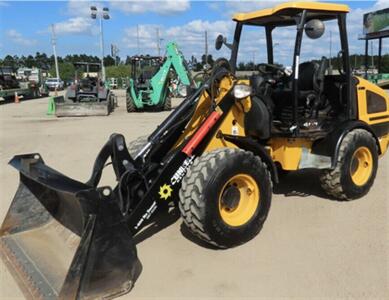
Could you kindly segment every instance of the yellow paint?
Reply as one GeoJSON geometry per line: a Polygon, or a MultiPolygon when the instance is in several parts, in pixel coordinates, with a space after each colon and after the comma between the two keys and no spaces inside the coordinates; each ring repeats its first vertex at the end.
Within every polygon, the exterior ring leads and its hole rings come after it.
{"type": "MultiPolygon", "coordinates": [[[[175,146],[176,147],[182,143],[186,139],[193,135],[194,133],[204,121],[210,112],[211,106],[211,99],[210,95],[206,92],[201,95],[194,113],[192,117],[180,138],[178,140],[175,146]]],[[[217,97],[214,99],[217,105],[223,97],[229,92],[233,85],[234,80],[231,76],[227,76],[222,79],[220,83],[217,97]]],[[[220,147],[226,147],[225,145],[220,147]]],[[[231,143],[228,144],[232,145],[231,143]]]]}
{"type": "Polygon", "coordinates": [[[257,209],[260,202],[260,191],[257,182],[250,176],[246,174],[239,174],[229,179],[223,187],[219,196],[219,209],[220,215],[223,221],[230,226],[236,227],[241,226],[249,222],[254,215],[257,209]],[[237,203],[231,207],[227,206],[223,201],[223,196],[224,192],[231,187],[233,188],[235,187],[239,192],[239,199],[237,203]]]}
{"type": "MultiPolygon", "coordinates": [[[[251,108],[251,97],[248,97],[238,100],[239,104],[243,106],[243,109],[245,113],[249,112],[251,108]]],[[[250,80],[247,79],[237,80],[237,84],[243,84],[251,86],[250,85],[250,80]]]]}
{"type": "MultiPolygon", "coordinates": [[[[234,144],[223,139],[217,138],[217,132],[221,132],[225,134],[240,136],[244,137],[245,133],[244,122],[245,112],[248,112],[251,108],[251,98],[247,96],[247,98],[236,100],[235,106],[234,104],[231,109],[224,118],[223,122],[220,125],[210,142],[204,151],[209,152],[223,147],[236,148],[238,147],[234,144]]],[[[236,82],[239,84],[249,84],[249,80],[240,80],[236,82]]],[[[224,84],[232,84],[232,82],[227,82],[224,84]]]]}
{"type": "Polygon", "coordinates": [[[160,198],[166,200],[170,197],[171,197],[173,191],[170,185],[166,184],[164,184],[164,185],[160,187],[160,191],[159,192],[160,198]]]}
{"type": "Polygon", "coordinates": [[[367,183],[371,176],[373,168],[373,160],[372,155],[370,151],[367,147],[359,147],[354,153],[351,160],[350,169],[351,178],[355,185],[362,186],[367,183]]]}
{"type": "Polygon", "coordinates": [[[238,13],[233,16],[233,20],[241,22],[249,21],[255,19],[266,17],[278,14],[281,11],[287,9],[315,10],[325,12],[329,12],[348,13],[350,8],[346,5],[336,4],[330,3],[308,2],[290,2],[286,3],[280,4],[275,7],[247,13],[238,13]]]}
{"type": "MultiPolygon", "coordinates": [[[[232,106],[231,110],[226,113],[223,121],[205,149],[204,152],[209,152],[224,147],[233,148],[237,148],[236,145],[223,139],[217,137],[217,133],[221,132],[224,134],[233,134],[233,128],[234,126],[236,136],[245,136],[244,120],[245,113],[251,108],[251,98],[249,97],[236,101],[236,104],[232,106]]],[[[274,138],[270,140],[268,148],[271,156],[275,162],[279,162],[284,170],[297,170],[300,162],[303,147],[310,150],[312,143],[312,141],[305,139],[274,138]]],[[[181,139],[194,133],[195,129],[202,123],[209,112],[210,103],[210,99],[208,95],[202,95],[202,96],[198,104],[197,110],[194,115],[181,139]]],[[[216,99],[217,104],[231,88],[234,82],[230,79],[222,81],[222,89],[224,92],[216,99]]],[[[238,83],[247,83],[243,81],[238,81],[238,83]]]]}
{"type": "Polygon", "coordinates": [[[386,152],[389,146],[389,134],[386,135],[379,138],[380,153],[380,157],[382,157],[386,152]]]}
{"type": "Polygon", "coordinates": [[[359,82],[357,86],[358,100],[358,118],[363,121],[370,125],[374,124],[378,124],[384,122],[389,122],[389,116],[387,119],[383,119],[372,121],[369,120],[369,118],[389,115],[389,97],[383,89],[372,83],[362,78],[358,77],[359,82]],[[370,91],[384,98],[386,101],[387,110],[383,112],[368,114],[367,109],[367,101],[366,92],[370,91]]]}
{"type": "MultiPolygon", "coordinates": [[[[237,147],[233,144],[222,139],[216,138],[217,133],[219,130],[226,134],[232,134],[234,125],[240,136],[245,136],[244,125],[244,109],[251,106],[250,98],[246,99],[242,99],[234,105],[224,118],[217,131],[204,151],[207,152],[224,147],[235,148],[237,147]],[[244,102],[250,102],[249,104],[244,104],[244,102]]],[[[184,139],[190,137],[204,121],[210,112],[211,102],[210,96],[205,92],[201,95],[194,114],[188,125],[175,146],[181,144],[184,139]]],[[[231,89],[234,83],[234,79],[228,76],[223,78],[220,84],[218,95],[215,100],[217,105],[231,89]]]]}
{"type": "MultiPolygon", "coordinates": [[[[372,83],[362,78],[358,77],[359,82],[357,86],[358,104],[358,119],[370,125],[378,124],[386,122],[389,122],[389,117],[380,119],[378,120],[370,121],[370,118],[385,116],[389,116],[389,97],[383,89],[372,83]],[[382,112],[368,114],[367,109],[367,99],[366,92],[370,91],[382,97],[386,100],[386,104],[387,110],[382,112]]],[[[379,138],[379,144],[381,156],[385,153],[388,147],[389,135],[379,138]]]]}
{"type": "Polygon", "coordinates": [[[218,128],[216,132],[210,142],[206,147],[205,152],[209,152],[223,147],[236,148],[238,147],[236,145],[223,139],[216,137],[219,131],[224,134],[240,136],[245,137],[244,118],[245,115],[244,110],[244,105],[241,105],[242,101],[252,103],[249,97],[246,99],[238,100],[232,107],[225,117],[223,121],[218,128]]]}
{"type": "Polygon", "coordinates": [[[299,166],[300,161],[303,148],[306,148],[310,150],[312,145],[312,141],[306,139],[298,138],[293,139],[287,138],[274,138],[270,140],[268,148],[270,152],[270,156],[272,157],[273,161],[278,162],[284,170],[297,170],[299,166]]]}

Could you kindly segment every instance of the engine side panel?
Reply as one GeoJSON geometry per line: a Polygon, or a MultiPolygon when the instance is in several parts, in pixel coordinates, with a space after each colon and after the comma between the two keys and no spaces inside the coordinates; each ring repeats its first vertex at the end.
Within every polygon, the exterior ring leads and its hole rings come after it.
{"type": "Polygon", "coordinates": [[[380,151],[379,151],[382,156],[386,151],[389,145],[389,95],[384,90],[362,78],[358,78],[359,82],[357,86],[358,100],[358,119],[369,125],[377,137],[379,142],[380,151]]]}

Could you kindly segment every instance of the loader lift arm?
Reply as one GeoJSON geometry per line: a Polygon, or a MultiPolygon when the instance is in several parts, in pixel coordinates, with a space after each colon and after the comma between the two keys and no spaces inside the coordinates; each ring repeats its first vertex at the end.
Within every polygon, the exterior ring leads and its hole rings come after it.
{"type": "MultiPolygon", "coordinates": [[[[193,116],[199,100],[206,92],[206,88],[213,85],[208,83],[183,101],[154,132],[149,138],[148,142],[134,159],[129,155],[124,137],[119,134],[112,134],[97,156],[90,179],[84,183],[69,178],[46,165],[39,154],[35,153],[16,156],[9,163],[20,172],[20,186],[0,230],[0,249],[11,269],[16,271],[20,284],[29,298],[89,299],[94,298],[111,298],[129,292],[140,274],[142,267],[137,255],[135,243],[132,237],[138,233],[166,203],[173,200],[173,193],[177,192],[180,181],[176,181],[177,186],[171,183],[171,179],[180,167],[200,154],[207,141],[208,133],[216,131],[218,122],[234,103],[234,99],[229,92],[219,104],[209,111],[193,135],[174,148],[174,136],[181,132],[193,116]],[[103,170],[110,160],[117,179],[117,187],[98,186],[103,170]],[[51,240],[56,233],[61,235],[57,246],[49,242],[43,253],[36,240],[51,240]],[[161,194],[161,187],[170,185],[174,192],[165,198],[161,194]],[[64,261],[56,268],[49,268],[53,261],[64,261]],[[158,157],[163,157],[162,161],[157,162],[158,157]]],[[[227,76],[228,71],[220,71],[217,76],[227,76]]]]}

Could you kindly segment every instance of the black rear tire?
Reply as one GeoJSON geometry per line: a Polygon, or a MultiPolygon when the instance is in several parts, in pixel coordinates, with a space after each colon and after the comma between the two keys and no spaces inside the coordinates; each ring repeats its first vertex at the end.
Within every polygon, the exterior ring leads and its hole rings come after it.
{"type": "Polygon", "coordinates": [[[266,165],[252,153],[238,149],[222,148],[202,155],[194,160],[194,162],[183,179],[179,195],[179,207],[184,223],[192,234],[208,243],[220,248],[227,248],[240,245],[248,241],[257,235],[266,219],[271,205],[272,188],[271,177],[266,165]],[[238,177],[251,179],[255,184],[253,190],[245,189],[243,185],[232,183],[233,179],[238,177]],[[232,212],[239,219],[227,219],[224,206],[225,197],[228,201],[236,202],[227,210],[227,217],[232,212]],[[257,204],[240,211],[241,204],[247,203],[250,199],[254,199],[257,204]],[[238,224],[232,224],[235,220],[243,221],[238,224]],[[255,198],[250,198],[252,194],[255,198]]]}
{"type": "Polygon", "coordinates": [[[335,170],[325,170],[321,175],[320,179],[322,187],[326,193],[340,200],[350,200],[359,198],[367,194],[374,182],[376,176],[378,165],[378,150],[375,138],[368,131],[361,129],[355,129],[347,134],[342,140],[337,160],[337,164],[335,170]],[[358,154],[362,153],[361,160],[358,159],[358,154]],[[361,176],[356,176],[359,169],[361,176]],[[365,161],[362,156],[366,157],[365,161]]]}
{"type": "Polygon", "coordinates": [[[136,107],[132,98],[127,92],[126,94],[126,104],[127,112],[134,112],[136,111],[136,107]]]}
{"type": "Polygon", "coordinates": [[[116,99],[114,94],[109,94],[109,112],[113,112],[117,106],[116,99]]]}

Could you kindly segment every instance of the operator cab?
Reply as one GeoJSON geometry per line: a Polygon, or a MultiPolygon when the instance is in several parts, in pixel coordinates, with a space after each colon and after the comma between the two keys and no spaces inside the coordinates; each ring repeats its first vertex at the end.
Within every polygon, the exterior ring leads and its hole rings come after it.
{"type": "Polygon", "coordinates": [[[101,80],[100,75],[101,67],[100,63],[77,62],[73,64],[76,70],[76,74],[75,76],[76,80],[79,84],[78,85],[79,92],[93,93],[97,94],[98,87],[103,86],[103,82],[101,80]]]}
{"type": "Polygon", "coordinates": [[[215,46],[217,50],[224,44],[231,49],[230,65],[238,78],[247,78],[252,88],[252,109],[246,115],[248,134],[256,136],[261,139],[265,139],[271,136],[300,136],[316,134],[323,136],[336,125],[335,119],[342,120],[348,114],[352,113],[352,91],[356,89],[350,77],[345,19],[348,6],[320,3],[288,3],[279,5],[272,9],[267,9],[255,12],[236,14],[233,19],[237,22],[233,44],[228,44],[225,37],[218,36],[215,46]],[[330,52],[329,37],[332,33],[334,45],[338,44],[340,49],[337,60],[332,60],[332,67],[337,66],[335,71],[330,66],[330,52]],[[243,61],[248,59],[250,63],[252,72],[240,72],[243,61]],[[268,60],[257,64],[252,54],[257,54],[257,60],[268,60]],[[257,40],[258,47],[254,47],[257,40]]]}
{"type": "Polygon", "coordinates": [[[163,63],[163,58],[159,56],[139,55],[141,56],[135,56],[131,57],[131,78],[136,82],[136,86],[138,90],[144,90],[150,88],[150,81],[153,77],[158,71],[163,63]]]}

